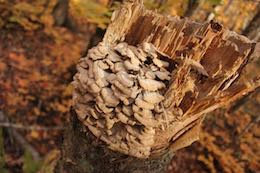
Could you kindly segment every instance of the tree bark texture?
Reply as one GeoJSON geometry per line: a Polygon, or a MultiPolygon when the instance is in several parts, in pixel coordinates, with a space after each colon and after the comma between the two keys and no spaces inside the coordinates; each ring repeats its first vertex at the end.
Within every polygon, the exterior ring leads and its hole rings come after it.
{"type": "MultiPolygon", "coordinates": [[[[136,158],[132,152],[123,151],[119,144],[115,142],[113,136],[119,132],[112,132],[108,135],[103,133],[109,130],[96,122],[106,122],[105,119],[99,118],[90,122],[88,118],[93,118],[87,111],[94,109],[95,105],[100,103],[94,97],[91,103],[96,103],[91,105],[82,101],[88,91],[82,91],[80,87],[84,85],[83,78],[75,78],[75,92],[74,105],[72,109],[70,126],[65,136],[61,162],[59,170],[63,172],[99,173],[104,172],[115,173],[119,172],[134,173],[158,173],[165,172],[176,150],[187,146],[198,139],[200,126],[205,114],[230,103],[250,92],[260,85],[259,76],[252,78],[243,78],[242,83],[240,77],[249,60],[253,58],[259,58],[259,45],[242,36],[228,30],[219,24],[213,21],[202,24],[191,21],[185,18],[173,17],[166,17],[145,9],[139,1],[127,1],[120,9],[114,12],[109,26],[101,44],[112,46],[123,42],[135,47],[145,43],[151,43],[154,47],[162,60],[168,62],[169,66],[168,70],[171,72],[171,80],[166,86],[162,103],[164,111],[162,114],[167,115],[167,119],[164,119],[162,126],[148,126],[155,131],[149,153],[143,158],[136,158]]],[[[78,68],[78,77],[90,69],[85,62],[91,57],[90,53],[86,58],[81,59],[78,68]]],[[[146,128],[147,124],[137,120],[132,117],[139,125],[130,127],[139,130],[138,128],[146,128]]],[[[126,122],[122,123],[118,117],[119,123],[120,131],[126,131],[125,126],[130,126],[126,122]]],[[[152,117],[153,122],[160,122],[156,117],[152,117]]],[[[129,147],[128,138],[124,140],[129,147]]],[[[101,116],[106,116],[105,111],[101,116]]],[[[142,143],[137,144],[142,148],[142,143]]]]}
{"type": "Polygon", "coordinates": [[[62,151],[63,151],[62,156],[63,160],[61,162],[62,167],[58,168],[57,172],[80,173],[145,173],[147,172],[152,173],[165,172],[172,159],[174,153],[169,151],[163,152],[157,157],[146,159],[141,159],[129,156],[115,152],[107,148],[105,144],[101,142],[88,130],[86,130],[85,126],[78,120],[74,111],[71,111],[71,122],[66,132],[64,137],[64,141],[62,151]]]}

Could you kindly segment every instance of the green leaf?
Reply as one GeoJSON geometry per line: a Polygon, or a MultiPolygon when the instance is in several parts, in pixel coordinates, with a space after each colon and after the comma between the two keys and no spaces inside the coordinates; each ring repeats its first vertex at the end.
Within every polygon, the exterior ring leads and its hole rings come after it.
{"type": "Polygon", "coordinates": [[[99,28],[105,29],[108,24],[110,20],[111,14],[112,14],[110,10],[105,6],[98,3],[93,0],[72,0],[71,2],[71,6],[75,12],[76,12],[77,16],[81,17],[86,18],[89,22],[97,24],[99,28]]]}
{"type": "Polygon", "coordinates": [[[208,0],[211,4],[216,5],[217,5],[221,4],[222,0],[208,0]]]}
{"type": "Polygon", "coordinates": [[[26,173],[38,173],[36,172],[40,169],[41,163],[42,162],[33,160],[33,158],[30,152],[26,150],[23,157],[23,162],[24,160],[23,167],[23,172],[26,173]]]}

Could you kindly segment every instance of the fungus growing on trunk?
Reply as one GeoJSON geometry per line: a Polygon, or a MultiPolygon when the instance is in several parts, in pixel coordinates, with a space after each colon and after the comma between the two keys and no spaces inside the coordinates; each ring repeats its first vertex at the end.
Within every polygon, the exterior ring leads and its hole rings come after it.
{"type": "Polygon", "coordinates": [[[166,91],[166,83],[169,83],[172,73],[167,70],[169,62],[159,59],[160,55],[151,43],[145,43],[134,47],[124,42],[113,45],[107,45],[102,43],[91,49],[86,57],[81,59],[77,69],[80,69],[74,78],[74,85],[75,89],[73,98],[76,112],[79,118],[89,129],[94,135],[106,143],[113,150],[137,157],[144,158],[149,157],[154,141],[156,133],[149,133],[155,131],[166,125],[166,121],[163,111],[157,111],[164,109],[162,105],[166,91]],[[107,62],[107,56],[111,59],[116,59],[116,61],[107,62]],[[92,99],[82,103],[86,97],[91,97],[92,99]],[[98,106],[95,107],[88,107],[93,102],[98,106]],[[120,70],[116,70],[117,64],[120,64],[120,70]],[[84,93],[79,89],[85,88],[84,93]],[[151,62],[147,63],[147,59],[151,59],[151,62]],[[101,125],[103,121],[107,126],[101,125]],[[93,74],[92,77],[87,74],[93,74]],[[85,64],[89,65],[87,68],[85,64]]]}
{"type": "MultiPolygon", "coordinates": [[[[166,157],[165,153],[172,153],[178,149],[185,147],[198,139],[199,126],[205,114],[226,105],[253,90],[260,85],[259,79],[248,79],[243,84],[239,78],[244,68],[252,56],[259,58],[259,45],[242,36],[228,30],[213,21],[201,24],[189,20],[185,18],[173,17],[166,17],[145,9],[138,1],[126,1],[122,8],[114,12],[111,22],[101,43],[89,50],[88,55],[79,61],[77,73],[74,77],[74,83],[73,106],[78,118],[99,141],[101,146],[106,146],[114,151],[128,155],[127,159],[134,159],[133,163],[142,162],[136,158],[151,160],[162,156],[166,157]]],[[[119,171],[130,172],[130,163],[119,171]]],[[[116,172],[116,167],[121,167],[115,164],[111,172],[116,172]]],[[[121,155],[113,155],[120,160],[121,155]]],[[[144,169],[141,164],[140,169],[144,171],[149,171],[144,169]]],[[[141,163],[149,165],[145,160],[141,163]]],[[[110,164],[110,157],[106,160],[110,164]]],[[[153,172],[160,172],[159,168],[153,172]]]]}

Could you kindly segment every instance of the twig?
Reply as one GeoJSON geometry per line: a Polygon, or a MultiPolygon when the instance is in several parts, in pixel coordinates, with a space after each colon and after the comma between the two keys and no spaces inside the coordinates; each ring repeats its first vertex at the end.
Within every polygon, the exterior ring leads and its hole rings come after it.
{"type": "Polygon", "coordinates": [[[33,160],[37,161],[41,160],[40,154],[38,152],[31,144],[27,142],[25,138],[15,130],[14,129],[11,131],[13,136],[19,145],[20,145],[26,150],[31,153],[33,160]]]}
{"type": "MultiPolygon", "coordinates": [[[[32,156],[33,159],[37,161],[41,159],[40,155],[34,147],[27,142],[25,138],[21,135],[14,129],[8,129],[14,138],[17,143],[23,147],[23,149],[24,149],[30,152],[32,156]]],[[[0,121],[4,121],[7,122],[9,121],[8,117],[4,115],[4,114],[0,109],[0,121]]]]}
{"type": "Polygon", "coordinates": [[[30,130],[44,131],[55,130],[63,130],[66,129],[62,126],[53,126],[49,127],[43,126],[27,126],[20,124],[15,124],[7,122],[0,122],[0,126],[3,127],[8,127],[17,129],[30,130]]]}
{"type": "Polygon", "coordinates": [[[259,122],[260,122],[260,116],[258,116],[258,117],[254,119],[254,120],[247,124],[247,126],[243,129],[239,135],[239,138],[241,138],[244,134],[245,133],[256,124],[259,122]]]}

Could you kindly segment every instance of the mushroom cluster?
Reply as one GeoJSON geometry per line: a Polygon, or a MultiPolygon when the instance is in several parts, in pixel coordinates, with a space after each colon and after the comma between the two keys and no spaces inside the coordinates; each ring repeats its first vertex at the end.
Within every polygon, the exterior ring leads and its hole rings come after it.
{"type": "Polygon", "coordinates": [[[81,59],[77,67],[78,72],[74,77],[74,83],[73,105],[79,119],[95,136],[103,141],[113,150],[118,151],[133,156],[141,158],[145,158],[149,157],[154,141],[155,129],[161,126],[165,118],[165,111],[162,103],[166,90],[166,86],[169,82],[171,78],[171,74],[169,71],[169,63],[161,59],[160,55],[150,43],[144,43],[138,46],[131,46],[124,42],[111,46],[101,42],[99,45],[89,50],[88,55],[81,59]]]}

